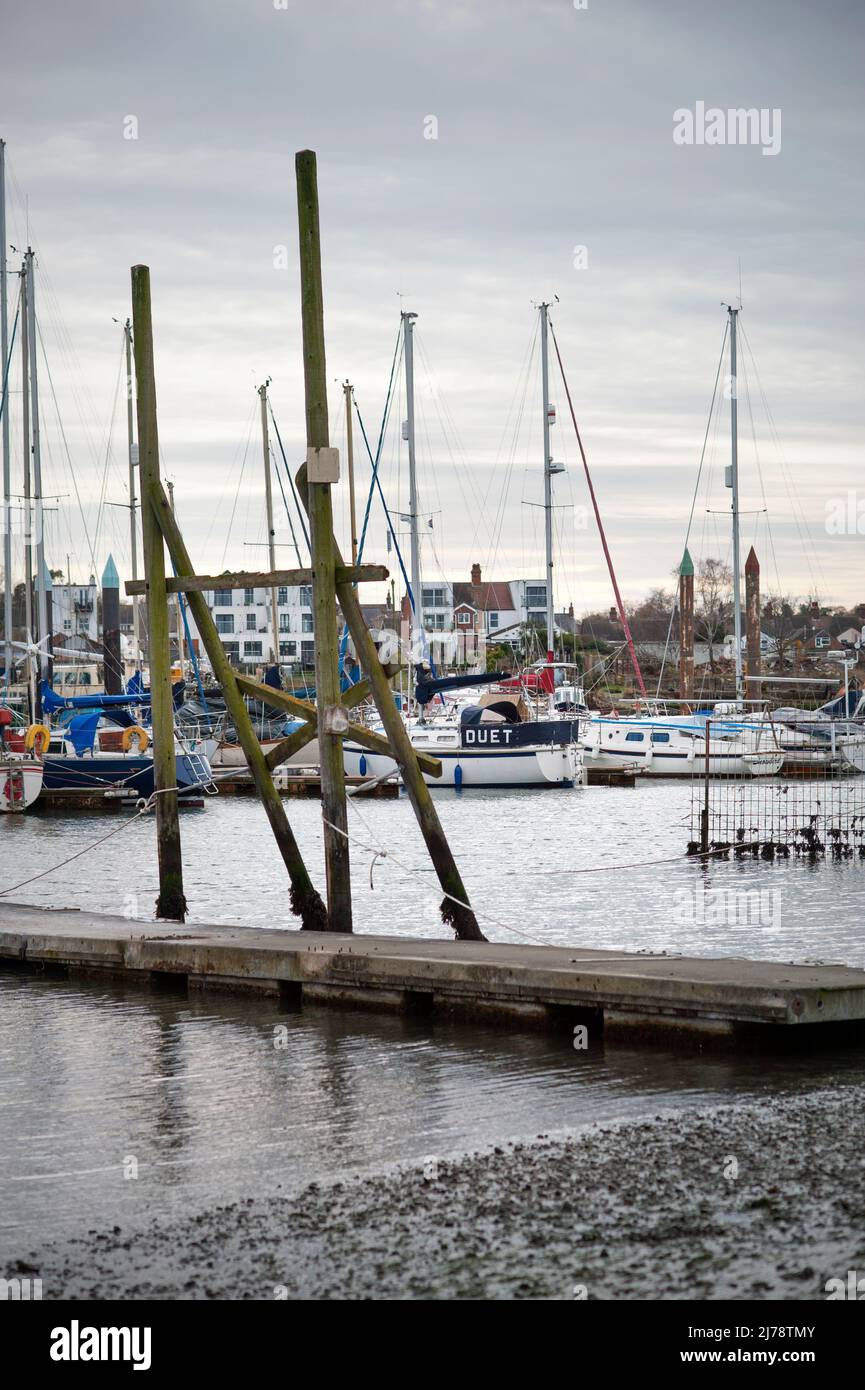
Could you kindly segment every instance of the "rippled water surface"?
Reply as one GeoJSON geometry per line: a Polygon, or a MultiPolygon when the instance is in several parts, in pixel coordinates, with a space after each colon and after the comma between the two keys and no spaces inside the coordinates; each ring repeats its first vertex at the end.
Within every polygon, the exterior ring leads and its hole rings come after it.
{"type": "MultiPolygon", "coordinates": [[[[139,1222],[245,1196],[290,1191],[310,1181],[588,1123],[865,1077],[865,1053],[854,1049],[772,1059],[642,1051],[611,1044],[577,1054],[567,1038],[313,1008],[282,1014],[275,1002],[174,996],[98,981],[56,981],[0,970],[0,1265],[49,1237],[139,1222]]],[[[649,784],[633,789],[589,788],[563,792],[440,794],[437,803],[485,929],[494,939],[865,964],[862,919],[864,875],[860,864],[732,863],[703,868],[683,857],[689,834],[690,788],[684,784],[649,784]]],[[[290,926],[283,869],[259,806],[253,801],[224,798],[182,816],[190,920],[290,926]]],[[[365,800],[352,815],[356,930],[440,936],[437,896],[408,803],[365,800]]],[[[154,826],[150,819],[136,822],[54,874],[13,891],[10,899],[147,916],[155,893],[154,826]]],[[[0,888],[16,884],[98,840],[122,822],[110,816],[32,816],[0,819],[0,888]]],[[[303,850],[321,882],[320,805],[294,799],[286,804],[303,850]]]]}
{"type": "MultiPolygon", "coordinates": [[[[865,966],[865,874],[861,860],[810,864],[797,860],[717,863],[707,867],[684,856],[690,833],[691,788],[687,782],[650,782],[634,788],[587,787],[570,791],[437,793],[436,803],[486,934],[492,939],[720,955],[753,955],[769,959],[842,961],[865,966]]],[[[287,907],[286,876],[261,807],[253,800],[223,797],[182,815],[186,889],[191,921],[293,926],[287,907]]],[[[357,931],[441,936],[436,884],[408,801],[401,799],[354,801],[350,822],[357,931]]],[[[132,824],[60,871],[9,893],[10,900],[93,909],[149,917],[156,892],[155,826],[151,817],[132,824]]],[[[120,822],[110,815],[72,817],[32,815],[0,819],[0,892],[88,846],[120,822]]],[[[324,881],[319,802],[295,799],[285,803],[302,850],[320,885],[324,881]]]]}

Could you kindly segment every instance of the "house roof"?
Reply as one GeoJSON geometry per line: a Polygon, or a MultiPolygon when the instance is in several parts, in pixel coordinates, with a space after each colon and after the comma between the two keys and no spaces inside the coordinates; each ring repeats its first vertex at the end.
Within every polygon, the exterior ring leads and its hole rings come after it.
{"type": "Polygon", "coordinates": [[[516,611],[510,585],[507,581],[483,581],[478,584],[459,582],[453,584],[453,603],[455,607],[461,604],[467,604],[479,611],[516,611]]]}
{"type": "Polygon", "coordinates": [[[386,603],[377,604],[360,604],[361,610],[367,628],[372,629],[394,626],[397,615],[392,606],[386,603]]]}

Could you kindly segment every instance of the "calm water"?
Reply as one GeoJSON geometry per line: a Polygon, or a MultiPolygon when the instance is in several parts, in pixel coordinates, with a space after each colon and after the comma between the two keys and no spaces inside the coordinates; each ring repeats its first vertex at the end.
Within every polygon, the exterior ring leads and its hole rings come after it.
{"type": "MultiPolygon", "coordinates": [[[[637,1051],[613,1044],[578,1053],[562,1038],[320,1009],[281,1014],[275,1002],[171,996],[96,982],[60,982],[0,971],[0,1268],[52,1235],[67,1236],[115,1224],[129,1230],[150,1219],[240,1197],[290,1191],[309,1181],[615,1118],[865,1078],[865,1052],[847,1051],[773,1060],[637,1051]],[[274,1048],[274,1027],[286,1027],[285,1048],[274,1048]]],[[[861,924],[865,875],[859,864],[733,863],[702,869],[682,856],[689,834],[689,786],[651,784],[633,790],[598,788],[531,794],[441,794],[439,808],[488,936],[590,946],[865,963],[861,924]]],[[[192,920],[288,925],[284,873],[257,803],[225,798],[181,819],[192,920]]],[[[370,877],[371,851],[355,845],[356,930],[440,935],[434,885],[426,867],[409,805],[402,801],[361,803],[352,831],[365,845],[389,849],[370,877]]],[[[153,823],[149,819],[130,826],[58,873],[9,895],[15,900],[147,915],[155,893],[153,823]]],[[[83,849],[121,822],[107,815],[74,819],[32,816],[0,820],[0,889],[83,849]]],[[[321,874],[318,802],[290,801],[289,814],[309,863],[321,874]]]]}
{"type": "MultiPolygon", "coordinates": [[[[690,785],[653,782],[633,789],[590,787],[571,791],[438,793],[435,800],[485,932],[491,939],[700,954],[761,956],[768,959],[841,961],[865,966],[865,875],[863,863],[729,862],[705,867],[684,857],[690,834],[690,785]]],[[[252,800],[225,797],[209,800],[204,810],[183,812],[182,829],[190,920],[290,927],[285,873],[261,808],[252,800]]],[[[355,801],[351,821],[356,931],[441,936],[436,886],[408,801],[355,801]],[[370,871],[376,849],[386,849],[388,858],[375,860],[370,888],[370,871]]],[[[87,908],[146,918],[151,915],[156,889],[154,823],[151,817],[136,822],[58,872],[9,894],[10,900],[87,908]]],[[[59,817],[32,815],[0,820],[0,891],[78,852],[120,823],[112,816],[59,817]]],[[[318,801],[297,799],[285,803],[302,851],[320,885],[324,877],[318,801]]]]}
{"type": "Polygon", "coordinates": [[[250,1196],[287,1194],[308,1182],[380,1169],[385,1165],[460,1152],[499,1141],[710,1103],[865,1080],[865,1053],[852,1051],[776,1059],[709,1056],[601,1045],[578,1054],[568,1039],[313,1008],[286,1015],[269,1002],[177,998],[122,987],[39,980],[0,972],[0,1257],[0,1269],[45,1241],[119,1225],[125,1232],[156,1219],[250,1196]],[[285,1047],[274,1047],[274,1028],[286,1027],[285,1047]]]}

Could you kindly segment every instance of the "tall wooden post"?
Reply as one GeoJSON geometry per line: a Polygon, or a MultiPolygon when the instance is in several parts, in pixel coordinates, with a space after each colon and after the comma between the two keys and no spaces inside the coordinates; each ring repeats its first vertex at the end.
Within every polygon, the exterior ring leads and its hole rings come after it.
{"type": "Polygon", "coordinates": [[[342,740],[347,720],[340,703],[334,538],[331,485],[339,479],[337,453],[329,447],[316,155],[307,149],[296,154],[296,166],[307,443],[308,494],[312,556],[316,686],[329,930],[350,933],[352,926],[349,849],[342,740]]]}
{"type": "MultiPolygon", "coordinates": [[[[156,905],[157,917],[184,921],[187,902],[184,895],[176,779],[174,716],[171,688],[168,599],[165,581],[165,558],[162,534],[151,507],[142,507],[143,546],[148,618],[153,754],[156,795],[156,821],[160,887],[156,905]]],[[[134,344],[141,489],[150,492],[160,481],[149,267],[138,264],[131,269],[134,344]]]]}
{"type": "Polygon", "coordinates": [[[686,547],[679,570],[679,617],[680,639],[679,672],[679,699],[690,701],[694,695],[694,565],[686,547]]]}
{"type": "MultiPolygon", "coordinates": [[[[357,589],[351,582],[341,582],[337,589],[340,605],[352,638],[358,659],[367,678],[391,748],[442,889],[446,895],[439,907],[443,920],[451,926],[459,939],[486,941],[470,905],[468,896],[402,717],[395,704],[389,676],[380,661],[377,650],[363,616],[357,589]]],[[[296,482],[299,494],[306,508],[310,510],[305,464],[297,473],[296,482]]],[[[335,564],[342,567],[343,562],[334,541],[335,564]]]]}
{"type": "MultiPolygon", "coordinates": [[[[747,676],[752,678],[761,676],[760,566],[755,551],[752,545],[748,555],[745,566],[746,602],[746,644],[747,676]]],[[[761,697],[760,681],[751,679],[746,686],[746,698],[758,701],[761,697]]]]}

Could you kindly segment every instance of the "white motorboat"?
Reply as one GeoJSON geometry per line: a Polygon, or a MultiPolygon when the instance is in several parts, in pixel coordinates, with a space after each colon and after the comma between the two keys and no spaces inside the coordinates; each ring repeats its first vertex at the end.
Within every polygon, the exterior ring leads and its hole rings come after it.
{"type": "Polygon", "coordinates": [[[706,716],[595,716],[584,726],[583,753],[587,767],[602,770],[640,770],[649,777],[681,777],[707,774],[711,777],[773,776],[780,772],[784,762],[784,752],[773,740],[770,728],[760,729],[734,722],[711,719],[709,730],[708,763],[706,741],[706,716]]]}

